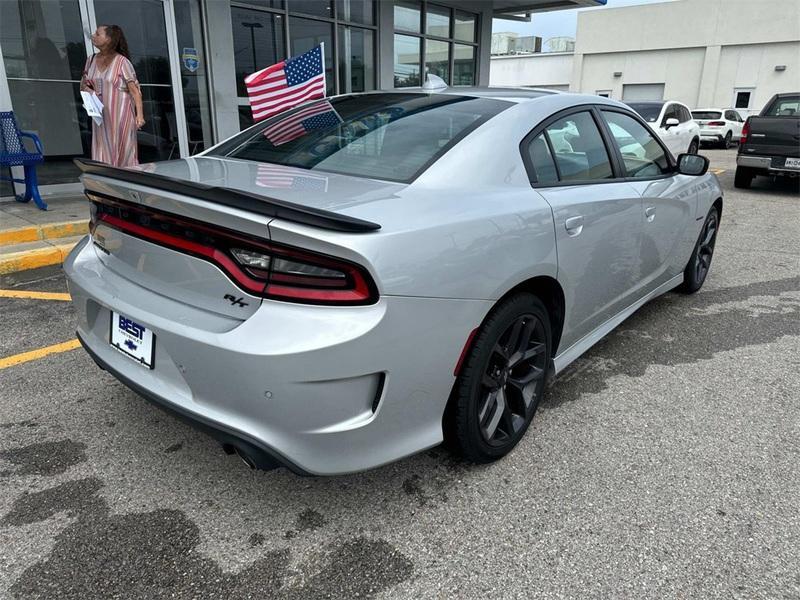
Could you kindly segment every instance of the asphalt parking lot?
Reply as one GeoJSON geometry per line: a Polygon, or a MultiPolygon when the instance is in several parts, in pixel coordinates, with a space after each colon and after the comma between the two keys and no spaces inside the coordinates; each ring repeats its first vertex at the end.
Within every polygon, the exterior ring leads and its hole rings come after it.
{"type": "Polygon", "coordinates": [[[800,599],[800,195],[797,184],[758,179],[748,191],[733,190],[735,150],[704,149],[726,190],[722,223],[710,277],[698,295],[669,294],[650,303],[556,379],[526,438],[506,460],[482,468],[463,464],[439,448],[370,472],[335,478],[300,478],[284,470],[257,473],[221,451],[217,443],[142,400],[96,366],[81,348],[47,354],[39,349],[74,339],[73,315],[58,267],[0,277],[0,290],[43,292],[38,298],[0,298],[0,598],[487,598],[685,598],[800,599]],[[30,351],[27,362],[1,361],[30,351]]]}

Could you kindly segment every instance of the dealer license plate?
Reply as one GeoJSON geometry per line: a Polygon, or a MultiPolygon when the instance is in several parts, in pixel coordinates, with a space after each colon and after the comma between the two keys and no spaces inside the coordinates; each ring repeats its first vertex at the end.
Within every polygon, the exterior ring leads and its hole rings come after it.
{"type": "Polygon", "coordinates": [[[787,168],[796,169],[800,169],[800,158],[787,158],[785,162],[785,167],[787,168]]]}
{"type": "Polygon", "coordinates": [[[150,369],[154,367],[154,355],[155,337],[152,331],[137,322],[118,313],[111,312],[110,341],[112,346],[136,362],[150,369]]]}

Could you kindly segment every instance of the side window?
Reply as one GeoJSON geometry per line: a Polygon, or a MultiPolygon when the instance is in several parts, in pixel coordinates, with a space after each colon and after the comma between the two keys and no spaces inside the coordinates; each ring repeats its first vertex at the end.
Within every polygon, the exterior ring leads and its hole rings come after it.
{"type": "Polygon", "coordinates": [[[728,110],[727,112],[726,110],[724,115],[726,120],[731,121],[738,121],[737,117],[736,119],[736,114],[732,111],[728,110]]]}
{"type": "Polygon", "coordinates": [[[528,148],[528,153],[536,175],[537,183],[542,184],[558,183],[558,176],[555,165],[554,160],[543,134],[540,134],[531,142],[528,148]]]}
{"type": "Polygon", "coordinates": [[[738,121],[739,122],[744,122],[744,120],[741,115],[737,112],[736,111],[732,111],[736,118],[734,120],[738,121]]]}
{"type": "Polygon", "coordinates": [[[662,122],[662,126],[666,126],[666,121],[671,118],[678,119],[680,121],[678,113],[678,109],[677,105],[673,104],[668,104],[662,122]]]}
{"type": "Polygon", "coordinates": [[[579,112],[560,119],[546,128],[546,134],[555,153],[555,159],[561,181],[581,181],[609,179],[614,177],[608,154],[597,126],[589,112],[579,112]]]}
{"type": "Polygon", "coordinates": [[[649,131],[635,119],[625,114],[609,111],[601,111],[607,122],[615,143],[621,153],[627,176],[635,178],[650,178],[669,173],[672,171],[669,161],[665,152],[649,131]]]}

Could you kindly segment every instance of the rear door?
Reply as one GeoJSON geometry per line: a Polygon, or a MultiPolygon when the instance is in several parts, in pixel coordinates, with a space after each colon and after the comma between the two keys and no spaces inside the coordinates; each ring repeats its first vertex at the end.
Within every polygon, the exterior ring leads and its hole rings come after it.
{"type": "Polygon", "coordinates": [[[692,226],[696,202],[696,191],[691,177],[676,175],[665,150],[644,124],[633,115],[618,109],[604,108],[601,113],[613,139],[613,145],[619,153],[628,182],[641,196],[643,203],[643,230],[640,249],[641,265],[640,278],[643,293],[653,290],[682,271],[687,259],[687,249],[691,250],[692,226]]]}
{"type": "Polygon", "coordinates": [[[531,173],[534,188],[551,206],[554,218],[558,259],[558,277],[564,290],[567,308],[562,347],[567,348],[627,306],[637,294],[639,284],[642,223],[641,200],[633,186],[619,178],[618,164],[612,157],[597,121],[599,117],[592,108],[583,107],[558,114],[531,133],[523,144],[524,157],[531,173]]]}
{"type": "Polygon", "coordinates": [[[739,115],[733,110],[725,110],[724,114],[727,125],[731,132],[733,141],[736,141],[740,138],[743,124],[739,115]]]}

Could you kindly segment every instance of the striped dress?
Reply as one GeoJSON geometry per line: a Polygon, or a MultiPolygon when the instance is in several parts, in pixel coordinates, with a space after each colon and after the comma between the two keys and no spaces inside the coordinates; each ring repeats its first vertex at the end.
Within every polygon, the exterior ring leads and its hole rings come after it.
{"type": "Polygon", "coordinates": [[[90,57],[87,61],[84,75],[93,85],[98,97],[103,104],[103,123],[99,126],[92,121],[92,159],[115,166],[126,167],[138,165],[138,159],[134,102],[127,88],[127,84],[132,81],[138,84],[134,68],[130,61],[117,53],[105,70],[100,68],[95,57],[90,57]]]}

